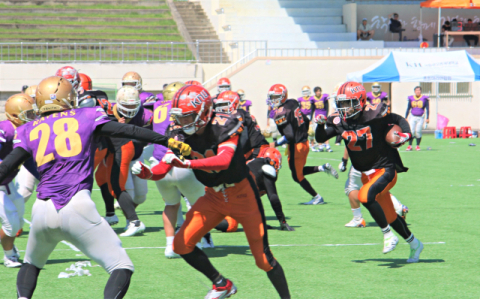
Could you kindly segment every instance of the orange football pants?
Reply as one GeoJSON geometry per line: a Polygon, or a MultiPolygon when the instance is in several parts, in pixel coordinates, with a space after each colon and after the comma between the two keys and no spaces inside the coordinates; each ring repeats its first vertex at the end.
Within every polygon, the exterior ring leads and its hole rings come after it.
{"type": "Polygon", "coordinates": [[[307,141],[301,143],[289,144],[288,158],[288,162],[291,172],[292,172],[292,176],[295,182],[301,182],[304,178],[303,169],[306,163],[309,150],[309,145],[307,141]]]}
{"type": "Polygon", "coordinates": [[[130,163],[135,155],[135,148],[133,142],[131,141],[121,147],[121,149],[115,153],[100,151],[96,151],[95,164],[100,159],[103,154],[103,162],[99,162],[99,165],[95,177],[98,187],[107,184],[111,195],[117,199],[121,192],[126,191],[125,187],[128,177],[130,169],[130,163]]]}
{"type": "Polygon", "coordinates": [[[395,185],[397,181],[397,174],[395,170],[382,168],[384,169],[376,169],[375,172],[369,175],[362,174],[362,181],[363,185],[360,190],[358,196],[359,201],[366,204],[369,200],[376,200],[382,208],[385,214],[387,221],[389,224],[396,220],[397,215],[392,202],[389,190],[391,190],[395,185]]]}
{"type": "Polygon", "coordinates": [[[193,251],[196,245],[204,235],[221,222],[226,216],[230,216],[242,225],[257,266],[264,271],[270,271],[276,263],[275,259],[270,251],[263,208],[255,182],[251,175],[233,186],[217,192],[212,187],[206,187],[206,191],[205,195],[199,198],[186,215],[186,220],[175,236],[173,246],[174,252],[181,255],[187,254],[193,251]]]}

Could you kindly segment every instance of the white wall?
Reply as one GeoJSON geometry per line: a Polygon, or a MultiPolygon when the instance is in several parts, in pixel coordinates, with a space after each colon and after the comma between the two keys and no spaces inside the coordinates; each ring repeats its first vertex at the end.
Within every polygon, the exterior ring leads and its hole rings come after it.
{"type": "Polygon", "coordinates": [[[343,22],[346,26],[347,32],[351,32],[356,33],[358,24],[357,19],[357,4],[355,3],[351,3],[343,5],[343,22]]]}

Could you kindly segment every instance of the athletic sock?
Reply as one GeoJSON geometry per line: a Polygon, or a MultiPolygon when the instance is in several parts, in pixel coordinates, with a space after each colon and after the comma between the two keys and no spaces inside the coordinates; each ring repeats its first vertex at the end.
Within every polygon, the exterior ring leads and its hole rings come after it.
{"type": "Polygon", "coordinates": [[[10,257],[14,255],[14,251],[13,248],[10,250],[4,250],[4,252],[5,256],[10,257]]]}
{"type": "Polygon", "coordinates": [[[317,193],[306,179],[301,180],[299,183],[305,191],[309,193],[312,197],[314,197],[318,194],[317,193]]]}
{"type": "Polygon", "coordinates": [[[358,221],[358,220],[362,219],[361,207],[360,207],[356,209],[351,209],[354,217],[354,219],[358,221]]]}
{"type": "Polygon", "coordinates": [[[172,237],[166,237],[166,240],[167,246],[171,246],[173,245],[174,237],[175,236],[170,236],[172,237]]]}
{"type": "Polygon", "coordinates": [[[389,238],[393,236],[393,232],[391,230],[389,225],[386,226],[388,227],[382,228],[381,227],[382,232],[383,232],[385,240],[387,238],[389,238]]]}
{"type": "Polygon", "coordinates": [[[105,204],[106,212],[106,216],[111,216],[115,215],[114,202],[114,198],[109,191],[108,184],[102,184],[104,185],[100,186],[101,194],[105,204]]]}
{"type": "Polygon", "coordinates": [[[120,298],[124,298],[128,290],[130,283],[131,277],[133,273],[130,269],[115,269],[111,274],[109,280],[108,280],[104,290],[104,298],[113,298],[115,299],[120,298]]]}
{"type": "Polygon", "coordinates": [[[393,229],[401,236],[406,240],[413,235],[409,229],[405,221],[402,217],[397,215],[397,218],[390,224],[393,229]]]}
{"type": "Polygon", "coordinates": [[[287,282],[282,266],[277,262],[273,269],[267,272],[268,277],[280,296],[281,299],[287,299],[291,298],[290,295],[288,286],[287,282]]]}
{"type": "Polygon", "coordinates": [[[416,138],[417,144],[417,146],[419,146],[421,141],[421,136],[420,138],[416,138]]]}
{"type": "Polygon", "coordinates": [[[413,143],[413,139],[412,137],[409,141],[409,142],[410,147],[413,143]]]}
{"type": "Polygon", "coordinates": [[[31,298],[33,295],[34,291],[36,287],[38,276],[41,269],[27,263],[23,263],[17,275],[17,294],[20,299],[20,297],[31,298]]]}
{"type": "Polygon", "coordinates": [[[220,274],[214,267],[209,260],[206,254],[201,250],[195,246],[193,252],[183,255],[181,255],[184,260],[191,266],[203,274],[214,283],[219,279],[220,274]]]}
{"type": "Polygon", "coordinates": [[[305,166],[303,169],[303,175],[307,175],[315,173],[320,171],[324,171],[323,170],[319,170],[317,166],[305,166]]]}
{"type": "Polygon", "coordinates": [[[215,278],[214,285],[217,287],[223,287],[227,285],[227,279],[225,279],[221,274],[216,280],[215,278]]]}
{"type": "Polygon", "coordinates": [[[118,202],[124,213],[127,220],[131,221],[139,220],[139,219],[135,211],[135,206],[131,197],[128,193],[127,191],[122,191],[118,197],[118,202]]]}
{"type": "Polygon", "coordinates": [[[407,243],[409,243],[411,248],[413,249],[417,248],[419,244],[419,240],[412,234],[409,238],[406,239],[407,243]]]}
{"type": "Polygon", "coordinates": [[[388,225],[388,221],[387,223],[386,217],[382,208],[378,202],[376,201],[371,201],[373,202],[368,202],[364,204],[364,206],[370,213],[372,217],[380,228],[386,228],[388,225]]]}

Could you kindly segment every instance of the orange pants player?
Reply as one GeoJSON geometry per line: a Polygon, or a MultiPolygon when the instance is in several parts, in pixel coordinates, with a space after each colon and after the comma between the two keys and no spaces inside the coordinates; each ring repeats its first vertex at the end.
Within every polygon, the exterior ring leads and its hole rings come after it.
{"type": "Polygon", "coordinates": [[[359,192],[358,197],[359,201],[365,204],[366,203],[374,200],[378,202],[384,211],[387,221],[390,224],[397,219],[397,215],[392,202],[389,191],[395,186],[397,179],[397,172],[393,169],[383,169],[377,169],[370,171],[372,173],[367,172],[368,174],[362,173],[362,181],[363,185],[359,192]]]}
{"type": "Polygon", "coordinates": [[[304,172],[303,167],[304,169],[309,151],[309,145],[307,141],[301,143],[289,144],[288,159],[289,166],[292,173],[292,176],[295,182],[301,182],[304,178],[304,172]]]}
{"type": "Polygon", "coordinates": [[[214,188],[207,187],[205,195],[199,198],[186,215],[186,219],[180,230],[175,236],[173,248],[176,253],[182,255],[188,254],[194,250],[196,243],[200,241],[203,236],[218,224],[228,215],[242,225],[248,241],[257,266],[264,271],[270,271],[276,263],[275,259],[269,248],[263,207],[253,177],[249,177],[231,187],[226,188],[222,191],[215,191],[214,188]]]}

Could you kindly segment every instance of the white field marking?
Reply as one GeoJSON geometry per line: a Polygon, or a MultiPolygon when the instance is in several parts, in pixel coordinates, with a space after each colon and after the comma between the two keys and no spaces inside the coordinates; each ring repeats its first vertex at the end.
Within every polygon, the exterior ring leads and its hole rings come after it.
{"type": "MultiPolygon", "coordinates": [[[[72,244],[64,240],[60,242],[66,245],[71,248],[71,250],[75,251],[80,252],[80,250],[72,244]]],[[[24,218],[24,221],[30,225],[31,225],[31,222],[24,218]]]]}

